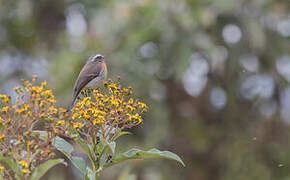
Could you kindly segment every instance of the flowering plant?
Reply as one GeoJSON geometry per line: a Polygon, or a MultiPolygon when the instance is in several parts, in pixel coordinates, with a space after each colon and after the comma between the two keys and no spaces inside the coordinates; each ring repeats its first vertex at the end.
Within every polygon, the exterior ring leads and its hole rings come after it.
{"type": "Polygon", "coordinates": [[[24,81],[23,88],[19,87],[14,88],[17,94],[15,106],[11,101],[11,97],[4,95],[0,95],[1,102],[0,131],[0,178],[21,179],[38,179],[51,167],[57,164],[61,163],[65,164],[62,159],[51,159],[55,156],[54,149],[56,149],[63,153],[81,173],[86,180],[96,180],[105,169],[115,164],[132,159],[140,159],[158,157],[176,160],[184,165],[182,161],[176,154],[166,151],[160,151],[156,149],[152,149],[148,151],[143,151],[135,148],[123,153],[116,153],[116,139],[129,132],[123,131],[143,123],[142,114],[148,111],[148,106],[144,103],[131,97],[133,92],[131,87],[123,88],[120,83],[120,78],[115,81],[109,80],[104,83],[104,88],[100,89],[88,89],[83,91],[71,111],[61,108],[55,107],[55,99],[51,90],[46,89],[46,81],[38,86],[36,83],[36,75],[32,82],[24,81]],[[90,165],[81,157],[74,155],[75,147],[76,143],[90,159],[90,165]]]}
{"type": "Polygon", "coordinates": [[[46,82],[44,82],[39,86],[36,85],[36,77],[35,75],[32,82],[25,81],[22,83],[24,87],[15,87],[14,90],[17,94],[16,103],[12,103],[11,97],[3,94],[0,95],[0,179],[29,179],[31,180],[40,178],[48,169],[57,164],[61,163],[65,164],[62,159],[52,159],[55,155],[54,151],[55,147],[52,145],[52,141],[56,136],[56,129],[60,119],[66,119],[66,110],[55,107],[55,99],[51,90],[46,89],[46,82]],[[47,139],[42,139],[39,134],[33,130],[38,129],[47,131],[47,139]]]}

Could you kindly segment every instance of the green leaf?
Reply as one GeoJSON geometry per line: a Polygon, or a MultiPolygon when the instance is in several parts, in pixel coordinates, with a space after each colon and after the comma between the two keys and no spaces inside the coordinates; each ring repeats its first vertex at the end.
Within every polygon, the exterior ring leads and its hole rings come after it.
{"type": "Polygon", "coordinates": [[[67,165],[67,163],[62,159],[50,159],[52,160],[48,160],[43,163],[36,168],[35,169],[29,179],[30,180],[37,180],[41,178],[49,169],[58,164],[62,164],[67,165]]]}
{"type": "Polygon", "coordinates": [[[161,151],[157,149],[152,149],[148,151],[144,151],[137,149],[134,148],[118,156],[113,158],[111,162],[104,165],[103,168],[104,169],[113,165],[127,160],[133,159],[137,159],[154,158],[162,158],[175,160],[182,164],[184,167],[185,165],[179,156],[171,152],[167,151],[161,151]]]}
{"type": "Polygon", "coordinates": [[[21,176],[22,178],[23,174],[20,167],[17,163],[18,162],[16,162],[11,159],[6,157],[0,156],[0,162],[1,162],[8,165],[13,171],[14,172],[15,172],[17,180],[18,179],[22,179],[21,176]]]}
{"type": "Polygon", "coordinates": [[[121,136],[125,135],[129,135],[133,133],[125,131],[121,131],[112,139],[115,140],[121,136]]]}
{"type": "Polygon", "coordinates": [[[56,148],[58,150],[62,152],[73,164],[77,169],[79,169],[83,176],[86,174],[86,164],[84,159],[80,157],[76,156],[73,156],[72,153],[74,149],[73,149],[72,145],[63,139],[59,137],[56,137],[53,142],[53,144],[56,148]]]}
{"type": "Polygon", "coordinates": [[[72,145],[63,139],[64,138],[57,137],[53,140],[53,145],[59,150],[62,152],[64,152],[68,154],[71,154],[73,151],[74,150],[72,145]]]}
{"type": "Polygon", "coordinates": [[[107,145],[108,144],[106,140],[107,139],[101,139],[99,143],[96,145],[95,152],[97,155],[98,156],[99,156],[103,153],[104,149],[107,145]]]}

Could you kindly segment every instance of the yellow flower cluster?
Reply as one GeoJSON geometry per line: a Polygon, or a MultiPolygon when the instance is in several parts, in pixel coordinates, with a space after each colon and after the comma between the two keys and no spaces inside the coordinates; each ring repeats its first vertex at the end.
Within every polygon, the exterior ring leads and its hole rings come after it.
{"type": "MultiPolygon", "coordinates": [[[[64,109],[55,107],[55,98],[51,90],[46,89],[46,82],[42,82],[39,86],[36,82],[36,75],[31,82],[27,81],[22,82],[22,87],[15,87],[14,90],[16,92],[15,103],[12,103],[11,97],[4,94],[0,94],[0,155],[11,158],[21,166],[22,173],[28,176],[31,172],[30,168],[34,168],[42,161],[52,157],[56,154],[52,151],[55,148],[51,145],[51,141],[59,131],[62,131],[65,120],[69,116],[64,109]],[[48,139],[46,140],[41,139],[39,134],[34,132],[34,130],[44,130],[48,131],[48,139]]],[[[14,175],[12,174],[6,174],[7,177],[14,175]]],[[[0,170],[5,167],[0,166],[0,170]]],[[[11,171],[4,171],[7,173],[11,171]]]]}
{"type": "MultiPolygon", "coordinates": [[[[144,122],[141,115],[148,110],[147,105],[131,96],[133,92],[131,87],[125,88],[121,87],[119,78],[115,83],[111,80],[104,82],[102,89],[87,90],[82,92],[73,109],[69,112],[63,108],[59,108],[55,106],[56,101],[52,91],[46,88],[47,84],[44,80],[39,86],[36,82],[37,77],[35,75],[32,81],[24,81],[21,87],[15,87],[14,90],[17,95],[13,104],[12,99],[9,95],[0,94],[0,156],[4,156],[10,158],[18,164],[21,168],[22,173],[28,178],[31,174],[32,170],[41,162],[49,158],[54,157],[54,148],[52,145],[52,139],[61,134],[65,136],[74,137],[79,134],[89,143],[97,144],[101,138],[113,139],[121,131],[125,128],[130,128],[144,122]],[[47,139],[42,139],[35,130],[43,130],[47,132],[47,139]]],[[[5,176],[14,178],[12,171],[6,171],[4,166],[0,165],[0,172],[4,172],[5,176]]]]}
{"type": "Polygon", "coordinates": [[[114,82],[111,80],[104,82],[104,89],[93,89],[85,90],[82,94],[81,98],[79,98],[72,110],[72,122],[71,120],[72,127],[78,131],[82,134],[87,134],[93,138],[97,132],[101,132],[104,137],[107,137],[112,131],[117,129],[121,130],[125,128],[130,128],[139,124],[143,122],[141,115],[142,113],[146,112],[148,108],[146,104],[140,101],[136,100],[131,97],[132,91],[131,87],[126,88],[122,88],[120,84],[120,79],[114,82]]]}

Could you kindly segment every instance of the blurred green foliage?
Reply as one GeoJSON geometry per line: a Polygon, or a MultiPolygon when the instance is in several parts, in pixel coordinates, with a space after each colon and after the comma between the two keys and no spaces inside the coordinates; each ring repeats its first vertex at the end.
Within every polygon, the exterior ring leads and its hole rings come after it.
{"type": "MultiPolygon", "coordinates": [[[[286,0],[116,0],[99,1],[89,0],[78,1],[71,0],[0,0],[0,91],[9,91],[22,78],[27,78],[36,73],[43,79],[48,79],[49,85],[56,93],[58,101],[65,105],[69,104],[75,79],[87,58],[94,53],[101,53],[105,55],[109,69],[109,77],[121,76],[123,83],[132,85],[139,97],[151,107],[142,128],[136,128],[133,133],[139,136],[128,137],[121,142],[122,146],[116,148],[125,149],[128,144],[145,147],[158,146],[162,149],[168,149],[180,155],[185,162],[186,168],[176,168],[176,163],[149,161],[136,163],[128,169],[126,163],[112,169],[104,174],[103,179],[123,179],[127,173],[129,179],[187,179],[210,180],[279,179],[283,180],[290,179],[290,146],[289,142],[290,102],[289,74],[290,68],[290,2],[286,0]]],[[[59,170],[53,170],[47,179],[54,179],[59,170]]],[[[71,178],[72,172],[63,172],[66,179],[71,178]]]]}

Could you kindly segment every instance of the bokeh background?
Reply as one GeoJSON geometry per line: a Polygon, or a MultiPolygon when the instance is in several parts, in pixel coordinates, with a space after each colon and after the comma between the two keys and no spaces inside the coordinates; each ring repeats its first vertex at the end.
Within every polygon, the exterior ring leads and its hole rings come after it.
{"type": "MultiPolygon", "coordinates": [[[[134,135],[119,140],[118,150],[126,150],[130,146],[145,149],[154,147],[175,152],[180,155],[187,165],[185,168],[173,161],[165,160],[150,160],[125,163],[111,168],[103,174],[102,179],[107,180],[217,180],[286,180],[290,179],[290,19],[290,2],[286,0],[108,0],[104,1],[90,0],[0,0],[0,92],[11,94],[13,87],[19,84],[21,79],[30,79],[33,74],[38,74],[40,80],[47,80],[50,88],[54,90],[59,105],[66,107],[70,102],[74,81],[87,58],[95,53],[102,53],[106,57],[110,78],[116,79],[117,75],[121,76],[123,84],[132,86],[137,97],[146,102],[150,108],[143,125],[132,130],[134,135]]],[[[81,179],[74,169],[67,169],[60,166],[51,170],[43,179],[81,179]]]]}

